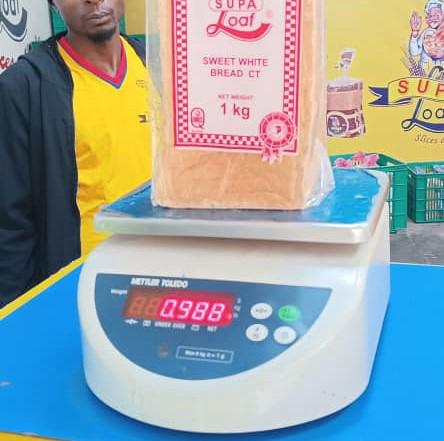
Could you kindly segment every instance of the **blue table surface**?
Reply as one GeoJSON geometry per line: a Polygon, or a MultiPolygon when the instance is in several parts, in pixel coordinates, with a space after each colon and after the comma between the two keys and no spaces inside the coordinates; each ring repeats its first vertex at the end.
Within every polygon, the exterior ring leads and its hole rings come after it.
{"type": "Polygon", "coordinates": [[[241,435],[207,435],[191,434],[162,429],[140,423],[123,416],[104,405],[88,390],[83,376],[78,318],[76,304],[76,291],[79,269],[70,274],[12,315],[0,322],[0,431],[31,433],[70,441],[197,440],[203,441],[221,439],[229,440],[360,441],[431,441],[444,439],[444,267],[392,265],[392,285],[391,300],[369,388],[360,399],[345,409],[329,417],[297,427],[269,432],[241,435]]]}

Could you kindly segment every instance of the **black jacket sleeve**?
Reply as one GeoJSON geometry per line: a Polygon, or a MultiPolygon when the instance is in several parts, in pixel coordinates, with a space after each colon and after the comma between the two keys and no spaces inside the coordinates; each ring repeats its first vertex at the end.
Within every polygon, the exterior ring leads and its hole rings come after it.
{"type": "Polygon", "coordinates": [[[130,37],[126,35],[123,35],[123,36],[133,48],[136,52],[142,61],[145,66],[146,64],[146,47],[145,43],[146,42],[141,39],[133,37],[130,37]]]}
{"type": "Polygon", "coordinates": [[[23,72],[13,66],[7,71],[0,75],[0,308],[23,293],[31,286],[33,275],[35,270],[34,251],[36,241],[32,207],[32,192],[30,174],[29,130],[30,126],[29,86],[28,81],[23,72]]]}

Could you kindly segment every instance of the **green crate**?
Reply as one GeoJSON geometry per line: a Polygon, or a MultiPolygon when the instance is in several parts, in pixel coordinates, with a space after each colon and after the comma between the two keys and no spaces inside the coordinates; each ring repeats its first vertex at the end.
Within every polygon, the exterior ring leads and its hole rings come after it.
{"type": "Polygon", "coordinates": [[[66,30],[65,24],[62,17],[61,16],[55,8],[51,8],[50,10],[51,16],[51,20],[52,30],[54,35],[58,33],[66,30]]]}
{"type": "MultiPolygon", "coordinates": [[[[408,174],[407,165],[395,159],[383,154],[378,153],[379,157],[378,166],[372,169],[387,173],[390,181],[390,189],[387,196],[387,201],[389,206],[390,220],[390,232],[395,233],[407,227],[407,188],[408,174]]],[[[350,159],[354,154],[344,154],[342,155],[329,156],[333,166],[335,161],[338,158],[350,159]]]]}
{"type": "Polygon", "coordinates": [[[409,177],[408,180],[409,216],[414,222],[419,223],[444,222],[444,173],[434,173],[433,166],[438,165],[444,166],[444,162],[418,162],[408,164],[409,177]],[[417,169],[421,167],[423,174],[417,169]]]}

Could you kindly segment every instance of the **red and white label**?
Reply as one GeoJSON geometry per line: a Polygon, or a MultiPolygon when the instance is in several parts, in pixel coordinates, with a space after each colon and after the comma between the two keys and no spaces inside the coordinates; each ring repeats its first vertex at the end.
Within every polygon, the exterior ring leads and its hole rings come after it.
{"type": "Polygon", "coordinates": [[[286,154],[297,152],[297,130],[299,111],[301,0],[172,0],[173,15],[173,67],[175,126],[175,144],[177,148],[198,147],[209,149],[262,153],[263,159],[272,162],[286,154]]]}

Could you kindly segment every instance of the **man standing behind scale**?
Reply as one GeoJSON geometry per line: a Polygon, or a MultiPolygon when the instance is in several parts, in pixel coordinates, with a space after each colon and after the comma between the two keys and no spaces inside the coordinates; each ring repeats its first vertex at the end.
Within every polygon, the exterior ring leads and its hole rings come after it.
{"type": "Polygon", "coordinates": [[[51,38],[27,55],[0,76],[0,308],[81,255],[87,253],[105,237],[93,231],[93,217],[101,205],[112,202],[149,179],[151,172],[147,94],[148,87],[144,45],[119,34],[119,22],[124,12],[124,0],[49,0],[52,6],[58,9],[67,26],[67,32],[51,38]]]}

